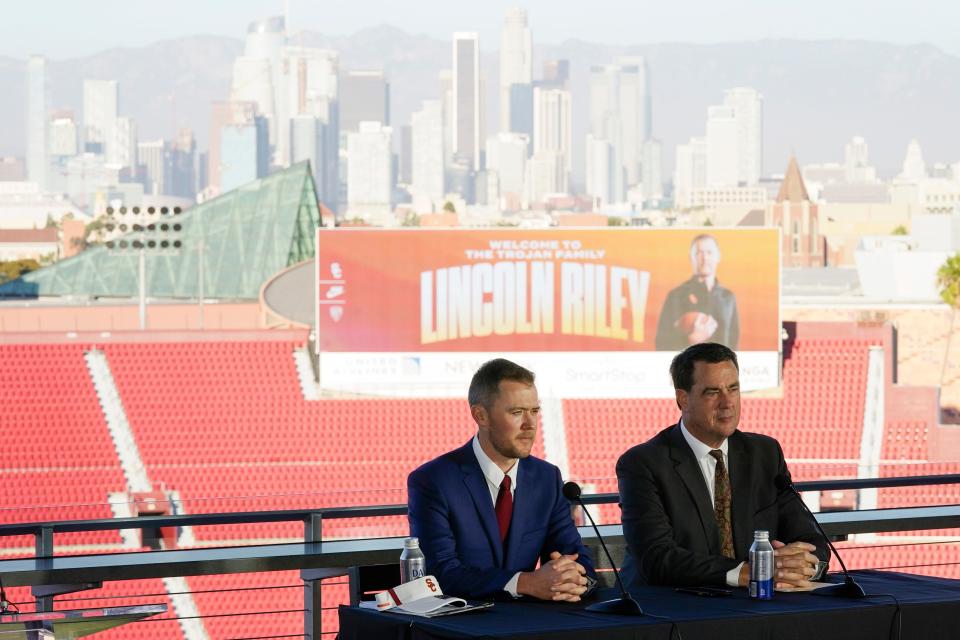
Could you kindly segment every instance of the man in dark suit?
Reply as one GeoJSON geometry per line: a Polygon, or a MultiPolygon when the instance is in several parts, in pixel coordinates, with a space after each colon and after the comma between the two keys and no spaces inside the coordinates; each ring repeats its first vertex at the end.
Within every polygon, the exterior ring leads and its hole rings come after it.
{"type": "Polygon", "coordinates": [[[709,341],[721,343],[734,350],[738,348],[740,329],[736,297],[732,291],[722,286],[717,279],[717,270],[721,255],[718,243],[711,234],[699,234],[692,240],[689,254],[692,270],[691,277],[670,291],[664,301],[658,321],[655,344],[657,350],[679,351],[692,344],[709,341]]]}
{"type": "Polygon", "coordinates": [[[471,414],[479,428],[472,441],[419,467],[408,476],[408,500],[411,535],[418,537],[425,556],[427,573],[438,578],[444,593],[472,598],[511,597],[528,596],[544,600],[578,601],[596,581],[590,558],[572,519],[570,505],[563,496],[559,468],[530,456],[538,425],[540,406],[532,372],[502,358],[485,363],[473,376],[468,395],[471,414]]]}
{"type": "Polygon", "coordinates": [[[740,416],[739,371],[735,352],[717,343],[704,343],[690,346],[674,358],[670,368],[682,420],[622,455],[616,465],[624,536],[628,547],[624,573],[632,583],[747,586],[749,579],[748,553],[755,530],[767,530],[775,548],[775,581],[779,588],[804,587],[821,572],[829,553],[809,516],[804,512],[795,495],[776,490],[775,477],[788,472],[779,443],[771,437],[737,430],[740,416]]]}

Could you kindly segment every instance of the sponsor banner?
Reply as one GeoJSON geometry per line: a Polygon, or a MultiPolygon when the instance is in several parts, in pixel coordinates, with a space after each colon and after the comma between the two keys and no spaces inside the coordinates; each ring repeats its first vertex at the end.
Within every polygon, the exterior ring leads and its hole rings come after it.
{"type": "Polygon", "coordinates": [[[739,351],[779,352],[779,229],[633,229],[615,228],[526,230],[321,229],[317,237],[317,346],[320,353],[537,352],[674,352],[693,342],[708,340],[720,341],[739,351]]]}
{"type": "MultiPolygon", "coordinates": [[[[494,356],[489,353],[325,353],[320,355],[320,384],[325,389],[355,393],[403,397],[465,397],[471,378],[480,365],[494,356]]],[[[668,371],[673,352],[651,352],[633,353],[621,352],[563,353],[502,352],[495,355],[512,360],[536,372],[538,391],[542,397],[611,398],[638,397],[655,398],[675,397],[668,371]]],[[[742,352],[738,353],[741,386],[744,393],[778,386],[779,357],[776,352],[742,352]]]]}

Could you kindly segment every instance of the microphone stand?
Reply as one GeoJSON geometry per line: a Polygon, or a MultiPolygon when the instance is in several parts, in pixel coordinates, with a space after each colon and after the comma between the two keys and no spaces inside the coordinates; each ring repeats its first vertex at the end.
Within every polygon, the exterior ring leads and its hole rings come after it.
{"type": "Polygon", "coordinates": [[[820,534],[826,542],[829,548],[840,564],[845,577],[843,582],[827,587],[822,587],[813,591],[814,595],[832,596],[856,599],[867,598],[864,590],[849,573],[841,556],[824,530],[802,498],[790,479],[782,475],[777,477],[778,485],[783,481],[784,487],[792,493],[800,503],[802,507],[811,518],[820,534]]]}
{"type": "Polygon", "coordinates": [[[596,524],[583,502],[581,496],[581,487],[574,482],[566,482],[563,487],[563,495],[570,501],[576,502],[587,516],[608,559],[613,570],[620,593],[620,598],[599,602],[588,606],[584,609],[589,612],[620,615],[643,616],[644,614],[638,602],[624,588],[619,572],[596,524]]]}

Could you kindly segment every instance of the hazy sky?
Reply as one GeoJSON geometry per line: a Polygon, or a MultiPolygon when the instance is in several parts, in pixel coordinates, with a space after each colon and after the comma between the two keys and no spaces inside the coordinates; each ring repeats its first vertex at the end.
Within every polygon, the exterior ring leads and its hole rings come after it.
{"type": "Polygon", "coordinates": [[[482,48],[495,50],[499,45],[499,33],[507,7],[520,6],[528,9],[535,42],[556,43],[571,38],[610,44],[639,44],[664,41],[709,43],[777,38],[824,39],[862,39],[903,44],[929,43],[960,56],[960,2],[953,0],[617,0],[529,0],[525,2],[493,0],[332,0],[153,0],[0,0],[0,56],[23,58],[36,52],[58,59],[82,56],[116,46],[135,46],[188,35],[211,34],[240,38],[252,19],[283,13],[288,5],[293,30],[306,29],[330,35],[348,35],[364,27],[388,23],[412,33],[424,33],[445,40],[455,29],[480,31],[482,48]]]}

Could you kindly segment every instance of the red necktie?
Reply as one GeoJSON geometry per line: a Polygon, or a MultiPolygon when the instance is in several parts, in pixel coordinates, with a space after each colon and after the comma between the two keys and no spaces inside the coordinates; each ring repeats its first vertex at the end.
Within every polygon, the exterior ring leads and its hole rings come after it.
{"type": "Polygon", "coordinates": [[[510,525],[512,515],[513,503],[511,489],[511,478],[505,475],[501,484],[495,506],[495,511],[501,537],[501,541],[505,542],[510,525]]]}

